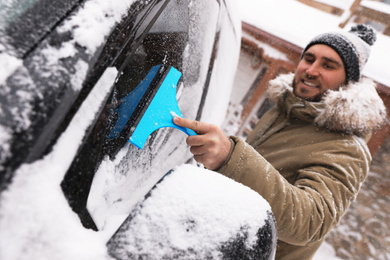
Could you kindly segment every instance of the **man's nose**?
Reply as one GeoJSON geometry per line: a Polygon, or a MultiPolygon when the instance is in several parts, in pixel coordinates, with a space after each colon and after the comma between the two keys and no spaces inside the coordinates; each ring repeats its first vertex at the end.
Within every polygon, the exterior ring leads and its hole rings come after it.
{"type": "Polygon", "coordinates": [[[311,63],[311,66],[307,68],[306,73],[308,77],[318,77],[320,74],[319,65],[317,63],[313,63],[312,65],[311,63]]]}

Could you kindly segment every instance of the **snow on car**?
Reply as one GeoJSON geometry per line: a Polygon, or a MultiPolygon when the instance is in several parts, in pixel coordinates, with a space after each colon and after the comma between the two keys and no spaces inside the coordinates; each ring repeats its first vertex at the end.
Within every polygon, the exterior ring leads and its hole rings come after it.
{"type": "Polygon", "coordinates": [[[106,244],[134,210],[161,178],[172,169],[191,161],[191,156],[185,143],[186,134],[171,128],[159,129],[150,136],[144,148],[140,150],[128,142],[128,135],[132,125],[127,123],[117,139],[106,138],[118,118],[115,112],[119,100],[130,93],[140,82],[152,67],[160,64],[173,66],[183,74],[177,88],[178,103],[184,117],[220,124],[224,121],[238,60],[241,28],[231,1],[153,0],[147,1],[137,0],[115,1],[91,0],[80,1],[72,0],[39,0],[29,1],[13,0],[5,2],[0,12],[0,64],[2,71],[0,79],[0,227],[0,259],[109,259],[106,244]]]}

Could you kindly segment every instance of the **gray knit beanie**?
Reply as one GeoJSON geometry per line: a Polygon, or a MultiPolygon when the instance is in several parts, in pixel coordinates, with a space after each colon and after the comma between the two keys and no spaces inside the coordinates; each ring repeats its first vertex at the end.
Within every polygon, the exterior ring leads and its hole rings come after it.
{"type": "Polygon", "coordinates": [[[345,68],[346,76],[346,83],[357,82],[361,79],[361,73],[368,59],[370,52],[370,46],[372,46],[376,40],[376,34],[374,30],[371,26],[363,24],[359,24],[351,28],[350,32],[343,32],[325,33],[317,36],[307,45],[302,54],[306,52],[310,47],[316,44],[324,44],[334,49],[342,59],[345,68]]]}

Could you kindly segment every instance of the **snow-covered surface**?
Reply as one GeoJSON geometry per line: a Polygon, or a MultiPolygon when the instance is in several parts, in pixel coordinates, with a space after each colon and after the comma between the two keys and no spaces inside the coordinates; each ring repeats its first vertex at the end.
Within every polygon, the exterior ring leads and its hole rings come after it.
{"type": "Polygon", "coordinates": [[[77,215],[72,211],[67,202],[60,187],[61,182],[76,153],[90,122],[94,119],[97,108],[102,105],[105,98],[116,77],[118,71],[114,68],[108,68],[73,119],[69,127],[60,138],[53,151],[44,158],[31,164],[25,164],[17,170],[9,189],[1,193],[0,228],[0,259],[50,259],[54,260],[79,259],[105,259],[105,239],[103,233],[97,233],[83,228],[77,215]]]}
{"type": "Polygon", "coordinates": [[[349,9],[352,4],[353,4],[353,0],[313,0],[316,2],[322,3],[328,5],[340,8],[341,9],[349,9]]]}
{"type": "MultiPolygon", "coordinates": [[[[227,5],[230,11],[229,15],[235,18],[233,21],[235,30],[230,30],[231,26],[227,25],[223,26],[219,36],[219,45],[218,49],[220,54],[216,58],[214,70],[210,83],[214,87],[210,88],[204,108],[203,107],[202,121],[212,123],[218,125],[222,125],[225,119],[225,116],[228,108],[229,102],[225,102],[230,98],[236,70],[240,53],[233,50],[238,50],[241,43],[241,25],[237,5],[237,1],[226,1],[227,5]]],[[[226,19],[224,23],[228,22],[226,19]]]]}
{"type": "Polygon", "coordinates": [[[258,41],[254,36],[244,31],[242,34],[244,35],[242,36],[254,42],[256,42],[258,47],[264,50],[264,54],[272,58],[281,60],[285,61],[289,61],[289,60],[286,54],[276,49],[269,44],[262,42],[258,41]]]}
{"type": "Polygon", "coordinates": [[[341,258],[337,257],[334,248],[329,243],[325,242],[320,246],[320,247],[314,256],[312,260],[341,260],[341,258]]]}
{"type": "MultiPolygon", "coordinates": [[[[48,48],[44,51],[51,59],[47,61],[50,65],[57,64],[59,59],[73,56],[76,52],[76,44],[86,48],[86,53],[93,54],[107,36],[115,23],[119,22],[130,6],[135,0],[117,1],[91,0],[86,2],[84,6],[78,11],[77,15],[74,15],[66,21],[63,24],[59,29],[58,33],[61,33],[72,30],[73,32],[73,39],[59,48],[48,48]]],[[[22,61],[5,54],[1,54],[0,59],[0,63],[2,70],[0,78],[0,84],[4,84],[4,81],[17,67],[22,65],[22,61]]],[[[8,0],[5,6],[11,9],[19,5],[26,6],[28,1],[20,1],[8,0]]],[[[83,64],[79,64],[82,68],[83,73],[85,70],[83,64]]],[[[6,48],[0,44],[0,51],[6,48]]],[[[76,86],[73,88],[77,89],[81,86],[76,86]]],[[[0,20],[0,22],[5,23],[5,21],[0,20]]]]}
{"type": "Polygon", "coordinates": [[[65,32],[70,30],[73,28],[74,41],[84,47],[86,47],[89,52],[94,53],[104,40],[104,39],[110,32],[114,24],[119,21],[134,1],[135,0],[117,1],[91,0],[86,2],[83,8],[78,11],[77,15],[73,16],[60,28],[60,32],[65,32]]]}
{"type": "MultiPolygon", "coordinates": [[[[42,159],[31,164],[22,165],[16,172],[12,183],[7,190],[1,193],[0,228],[0,259],[86,259],[107,259],[106,248],[105,244],[107,240],[104,233],[97,233],[82,227],[78,216],[72,211],[61,190],[60,185],[68,168],[74,157],[88,127],[91,123],[110,90],[117,76],[117,69],[109,68],[104,73],[68,127],[55,146],[52,152],[42,159]]],[[[123,1],[114,1],[91,0],[84,5],[76,15],[71,16],[70,20],[65,21],[62,30],[70,29],[76,24],[75,34],[73,39],[57,49],[49,47],[41,51],[50,58],[45,65],[49,68],[46,72],[50,77],[50,71],[55,71],[59,59],[69,57],[75,54],[77,45],[85,47],[86,52],[90,54],[94,53],[115,23],[119,21],[130,5],[135,0],[123,1]]],[[[0,59],[2,70],[0,84],[4,84],[5,79],[17,69],[24,71],[22,61],[8,55],[2,54],[0,59]]],[[[72,78],[72,86],[74,90],[79,90],[87,72],[87,67],[85,62],[80,61],[76,66],[76,72],[72,78]]],[[[0,139],[7,139],[7,128],[1,130],[0,139]]],[[[27,118],[19,120],[27,126],[29,122],[27,118]]],[[[21,103],[23,103],[23,93],[20,93],[21,103]]],[[[1,91],[7,91],[6,87],[1,91]]]]}
{"type": "MultiPolygon", "coordinates": [[[[14,57],[4,53],[0,53],[0,67],[2,68],[6,68],[6,70],[1,72],[0,77],[0,83],[5,81],[9,75],[11,75],[18,67],[22,65],[22,61],[14,57]]],[[[1,48],[0,50],[1,52],[1,48]]]]}
{"type": "Polygon", "coordinates": [[[139,259],[140,255],[144,259],[176,259],[175,255],[179,255],[181,259],[222,259],[221,246],[234,240],[241,236],[245,237],[245,247],[248,251],[256,247],[256,242],[259,238],[257,234],[259,230],[264,227],[271,211],[269,204],[257,193],[249,188],[215,172],[192,165],[185,164],[177,168],[152,190],[150,196],[143,202],[135,207],[127,222],[123,225],[118,234],[113,240],[113,251],[119,259],[139,259]]]}
{"type": "MultiPolygon", "coordinates": [[[[80,91],[83,82],[88,72],[88,64],[85,60],[80,60],[75,64],[73,73],[65,74],[71,65],[62,61],[69,58],[76,57],[81,45],[84,51],[92,57],[94,53],[101,44],[104,38],[108,36],[112,28],[123,16],[130,5],[135,0],[117,1],[91,0],[86,2],[84,6],[80,8],[78,13],[65,20],[60,28],[57,32],[61,33],[67,30],[73,30],[74,34],[72,39],[63,43],[60,47],[53,47],[49,44],[42,42],[40,54],[31,57],[29,68],[24,64],[22,60],[12,56],[12,51],[2,53],[7,47],[0,43],[0,65],[1,69],[0,78],[0,90],[1,96],[6,97],[13,106],[0,108],[0,119],[8,117],[14,119],[6,122],[0,121],[0,139],[4,145],[0,145],[0,162],[3,162],[11,156],[9,144],[12,139],[12,131],[20,132],[24,131],[28,131],[32,123],[30,120],[34,115],[33,106],[37,105],[49,90],[55,91],[59,86],[63,87],[65,83],[56,84],[67,76],[72,77],[70,81],[72,89],[76,92],[80,91]],[[13,80],[18,82],[19,86],[25,86],[24,89],[17,89],[12,84],[5,81],[16,71],[13,80]],[[35,85],[37,78],[48,85],[35,85]],[[39,71],[39,75],[34,75],[33,71],[39,71]]],[[[7,10],[15,6],[21,7],[31,3],[31,1],[20,1],[8,0],[4,3],[7,10]]],[[[5,22],[0,17],[0,22],[5,22]]]]}
{"type": "Polygon", "coordinates": [[[369,0],[365,0],[361,2],[361,5],[372,9],[375,10],[388,14],[390,14],[390,5],[382,2],[369,0]]]}
{"type": "MultiPolygon", "coordinates": [[[[338,26],[342,22],[342,17],[329,14],[308,6],[297,1],[285,0],[275,0],[271,1],[261,0],[240,0],[239,5],[240,13],[242,20],[250,24],[303,48],[312,38],[321,33],[330,32],[341,30],[338,26]]],[[[390,37],[378,33],[376,42],[371,48],[371,55],[363,71],[363,74],[386,86],[390,86],[390,75],[388,67],[390,60],[390,53],[389,49],[390,43],[390,37]]],[[[349,23],[344,30],[349,30],[351,25],[349,23]]]]}
{"type": "MultiPolygon", "coordinates": [[[[95,110],[107,92],[106,87],[110,87],[116,76],[116,71],[110,68],[101,80],[100,88],[96,88],[97,93],[92,93],[72,122],[73,128],[69,128],[61,137],[51,153],[41,160],[28,165],[24,165],[17,171],[13,181],[8,190],[1,194],[0,215],[0,259],[44,259],[57,260],[80,259],[108,259],[105,244],[111,233],[89,231],[82,227],[77,216],[69,207],[60,188],[60,183],[75,154],[87,127],[94,116],[95,110]]],[[[340,18],[332,15],[326,14],[292,0],[239,0],[241,14],[245,21],[303,47],[311,38],[319,33],[336,29],[340,18]]],[[[100,23],[101,14],[99,4],[105,6],[108,1],[97,0],[91,1],[89,13],[81,12],[79,17],[73,17],[83,22],[83,17],[91,16],[96,17],[98,24],[85,23],[83,27],[78,28],[79,32],[71,43],[77,43],[85,47],[92,52],[97,48],[98,37],[107,33],[106,26],[107,17],[100,23]]],[[[389,61],[387,48],[390,44],[388,37],[379,34],[378,40],[373,49],[371,58],[364,73],[385,84],[390,82],[385,63],[389,61]]],[[[328,244],[324,244],[320,249],[314,259],[338,259],[334,256],[334,251],[328,244]]],[[[0,57],[0,62],[10,62],[8,70],[2,71],[1,75],[10,75],[16,66],[21,66],[21,61],[0,57]]],[[[125,4],[132,1],[109,1],[113,12],[118,12],[122,13],[126,11],[125,4]]],[[[118,170],[117,162],[106,161],[107,165],[111,164],[108,172],[118,170]]],[[[62,47],[61,58],[66,53],[70,56],[73,52],[67,45],[62,47]]],[[[79,68],[82,73],[81,77],[86,74],[84,65],[80,63],[79,68]]],[[[0,130],[0,140],[6,137],[6,131],[0,130]]],[[[120,17],[112,14],[113,22],[120,17]]],[[[77,86],[81,81],[75,78],[74,82],[77,86]]],[[[126,160],[126,156],[120,154],[119,158],[126,160]]],[[[119,173],[110,177],[120,177],[119,173]]],[[[214,96],[217,101],[221,96],[214,96]]],[[[218,187],[218,183],[214,183],[214,187],[218,187]]]]}
{"type": "Polygon", "coordinates": [[[317,2],[323,3],[327,5],[337,7],[341,9],[349,9],[351,5],[352,5],[354,1],[352,0],[314,0],[317,2]]]}

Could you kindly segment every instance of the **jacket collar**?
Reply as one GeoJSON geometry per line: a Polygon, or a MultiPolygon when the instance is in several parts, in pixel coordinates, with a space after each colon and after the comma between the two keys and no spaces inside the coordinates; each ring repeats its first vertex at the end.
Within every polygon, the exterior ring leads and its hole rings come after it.
{"type": "Polygon", "coordinates": [[[371,79],[365,78],[356,83],[350,83],[349,85],[341,87],[339,90],[335,91],[330,90],[325,94],[320,102],[312,102],[306,101],[295,96],[292,92],[292,82],[295,74],[282,74],[270,82],[267,92],[268,98],[272,101],[285,106],[292,102],[302,103],[306,109],[300,111],[305,111],[305,117],[313,117],[314,123],[331,131],[339,131],[363,136],[371,132],[386,122],[386,109],[382,100],[377,93],[375,84],[371,79]],[[290,102],[286,102],[288,98],[290,102]]]}

